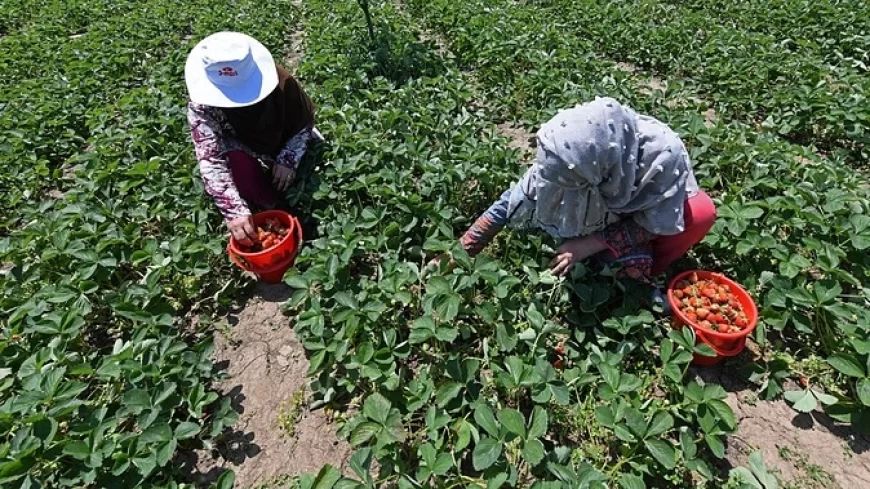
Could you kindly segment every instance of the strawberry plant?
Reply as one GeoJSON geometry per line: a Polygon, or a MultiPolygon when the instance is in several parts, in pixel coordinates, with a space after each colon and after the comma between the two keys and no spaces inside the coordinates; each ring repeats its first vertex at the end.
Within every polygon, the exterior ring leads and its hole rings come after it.
{"type": "MultiPolygon", "coordinates": [[[[848,162],[834,153],[823,160],[813,152],[738,122],[705,121],[697,115],[707,106],[690,87],[684,80],[668,81],[668,87],[649,96],[632,88],[647,82],[605,60],[591,62],[602,66],[593,72],[583,66],[591,64],[575,53],[596,51],[590,38],[570,29],[552,29],[540,9],[553,9],[553,4],[519,4],[512,2],[489,2],[454,4],[447,2],[410,3],[416,11],[447,36],[466,57],[466,62],[485,74],[483,79],[511,97],[503,109],[506,116],[539,120],[559,108],[582,102],[586,93],[557,86],[559,93],[546,92],[555,86],[550,80],[581,79],[587,73],[594,92],[623,98],[638,107],[644,107],[683,132],[703,186],[718,194],[720,217],[698,257],[752,287],[762,298],[762,328],[756,329],[756,339],[764,343],[772,338],[774,348],[798,348],[798,357],[811,354],[818,349],[827,356],[841,349],[863,348],[867,333],[866,261],[863,220],[869,203],[861,189],[867,184],[864,175],[842,171],[848,162]],[[536,50],[510,50],[510,46],[531,39],[549,57],[526,74],[525,59],[536,50]],[[550,109],[523,110],[526,97],[540,105],[537,94],[546,93],[550,109]],[[483,28],[494,17],[498,27],[491,30],[483,28]],[[565,66],[574,68],[569,76],[561,72],[565,66]],[[599,70],[614,73],[599,79],[599,70]],[[830,193],[818,192],[816,188],[832,188],[830,193]]],[[[847,397],[825,409],[843,419],[860,419],[864,410],[845,378],[841,386],[828,386],[847,397]]],[[[783,373],[779,368],[764,387],[774,396],[783,373]]],[[[590,18],[587,12],[558,17],[584,20],[590,18]]],[[[742,87],[746,94],[753,90],[747,86],[742,87]]],[[[606,25],[618,25],[615,19],[606,25]]]]}
{"type": "MultiPolygon", "coordinates": [[[[754,295],[761,321],[753,334],[764,355],[750,373],[765,398],[784,397],[798,411],[820,409],[858,429],[868,426],[870,373],[869,203],[866,174],[850,170],[867,159],[866,44],[861,1],[848,10],[839,2],[683,1],[634,3],[500,0],[306,1],[299,8],[287,2],[51,1],[39,3],[8,0],[0,8],[0,64],[11,88],[0,93],[0,271],[0,393],[0,485],[12,487],[180,487],[180,452],[215,444],[237,416],[216,391],[207,320],[192,328],[190,318],[231,302],[241,284],[224,257],[223,225],[199,185],[184,122],[181,68],[187,50],[202,36],[221,29],[249,31],[274,50],[286,46],[288,24],[307,33],[299,74],[319,106],[318,125],[330,142],[319,156],[310,158],[290,201],[319,224],[288,276],[293,329],[309,354],[312,405],[341,411],[339,432],[353,447],[348,476],[329,466],[294,483],[305,488],[397,487],[721,487],[729,476],[714,469],[737,422],[721,387],[699,381],[688,370],[693,355],[713,355],[688,329],[678,331],[648,311],[648,292],[613,278],[613,269],[579,265],[569,278],[556,278],[545,269],[553,239],[505,231],[486,252],[472,259],[456,244],[456,236],[525,169],[521,156],[496,129],[504,121],[533,130],[559,110],[607,94],[668,123],[684,137],[702,186],[716,199],[720,219],[692,258],[735,279],[754,295]],[[457,266],[426,271],[430,257],[449,252],[457,266]],[[800,367],[814,361],[822,375],[807,378],[800,367]],[[785,391],[789,376],[803,388],[785,391]]],[[[728,483],[735,487],[776,487],[759,456],[752,455],[748,469],[733,470],[728,483]]],[[[228,471],[216,485],[231,488],[235,477],[228,471]]]]}
{"type": "Polygon", "coordinates": [[[185,54],[197,39],[221,29],[256,30],[264,43],[284,46],[286,23],[273,14],[287,7],[281,2],[268,3],[264,11],[250,2],[180,4],[161,0],[142,2],[78,0],[69,2],[3,2],[0,65],[10,83],[0,96],[0,159],[3,163],[0,205],[0,392],[0,484],[4,487],[176,487],[183,482],[178,453],[209,445],[220,438],[238,415],[211,386],[221,375],[211,362],[211,332],[194,328],[190,319],[230,303],[242,283],[226,264],[224,228],[197,180],[184,116],[185,90],[180,81],[185,54]]]}

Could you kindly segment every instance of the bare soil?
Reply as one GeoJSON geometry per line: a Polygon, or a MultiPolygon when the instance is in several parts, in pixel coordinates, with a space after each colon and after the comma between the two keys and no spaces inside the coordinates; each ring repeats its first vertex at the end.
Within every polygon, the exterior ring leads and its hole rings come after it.
{"type": "Polygon", "coordinates": [[[738,421],[738,431],[728,441],[724,470],[741,465],[747,467],[749,454],[756,450],[762,451],[767,467],[775,471],[787,489],[860,489],[870,487],[870,438],[856,433],[849,427],[838,423],[820,411],[802,415],[794,411],[783,401],[766,401],[758,399],[751,387],[738,379],[733,370],[741,360],[734,360],[713,368],[695,369],[694,373],[706,381],[719,384],[729,392],[727,402],[736,413],[738,421]]]}
{"type": "Polygon", "coordinates": [[[529,165],[533,163],[534,153],[533,146],[535,139],[535,135],[527,131],[523,127],[518,127],[510,123],[506,122],[497,126],[498,133],[509,140],[508,146],[521,151],[522,153],[523,162],[529,165]]]}
{"type": "Polygon", "coordinates": [[[240,415],[232,434],[214,450],[197,452],[189,463],[195,468],[192,478],[196,483],[204,485],[212,482],[227,469],[235,470],[237,488],[250,488],[281,477],[308,472],[315,473],[324,465],[329,464],[343,471],[350,454],[350,447],[336,436],[336,426],[330,423],[322,411],[309,411],[303,402],[291,437],[281,426],[279,419],[296,393],[305,388],[308,364],[303,347],[297,340],[291,328],[291,320],[281,313],[280,306],[289,296],[290,291],[285,285],[266,285],[261,283],[256,286],[253,296],[239,312],[228,317],[230,328],[229,334],[216,334],[214,361],[225,368],[229,376],[218,388],[233,399],[234,406],[240,415]]]}

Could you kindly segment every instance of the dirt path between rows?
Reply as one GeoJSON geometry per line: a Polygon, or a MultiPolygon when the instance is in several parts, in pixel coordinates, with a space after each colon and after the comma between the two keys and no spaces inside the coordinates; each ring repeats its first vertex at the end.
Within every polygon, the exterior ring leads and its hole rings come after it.
{"type": "Polygon", "coordinates": [[[771,401],[760,400],[751,387],[734,376],[733,372],[746,358],[732,360],[713,368],[693,369],[694,374],[708,382],[721,385],[729,394],[726,402],[733,408],[738,420],[738,432],[728,438],[726,458],[720,469],[724,470],[741,465],[747,467],[749,454],[756,450],[762,451],[767,466],[775,471],[786,489],[857,489],[870,488],[870,438],[858,434],[849,427],[838,423],[819,411],[808,414],[796,413],[783,400],[771,401]]]}
{"type": "Polygon", "coordinates": [[[306,391],[308,362],[302,344],[298,342],[290,326],[291,319],[284,316],[279,308],[291,292],[287,286],[258,283],[255,288],[253,296],[239,312],[228,317],[228,331],[215,335],[216,348],[213,359],[217,365],[225,366],[229,377],[217,389],[231,398],[239,417],[232,433],[212,450],[201,450],[195,454],[193,482],[202,485],[212,482],[227,469],[235,470],[237,488],[276,488],[290,476],[306,472],[315,473],[328,464],[344,471],[350,452],[349,446],[337,438],[335,425],[329,422],[323,411],[308,411],[306,391]]]}
{"type": "MultiPolygon", "coordinates": [[[[349,445],[337,437],[336,429],[323,412],[308,410],[307,373],[309,365],[303,345],[297,340],[291,326],[293,321],[281,312],[281,304],[289,298],[291,290],[284,285],[268,285],[261,282],[255,286],[251,297],[239,311],[226,316],[227,327],[215,335],[215,351],[212,361],[226,369],[228,378],[216,388],[231,399],[239,418],[232,433],[211,450],[200,450],[188,462],[193,481],[202,487],[211,484],[226,470],[233,470],[236,476],[234,488],[276,489],[285,486],[288,478],[304,473],[317,473],[324,465],[331,465],[344,472],[351,452],[349,445]]],[[[290,33],[289,48],[282,63],[294,74],[303,56],[304,31],[297,29],[290,33]]],[[[294,5],[301,6],[301,0],[293,0],[294,5]]]]}

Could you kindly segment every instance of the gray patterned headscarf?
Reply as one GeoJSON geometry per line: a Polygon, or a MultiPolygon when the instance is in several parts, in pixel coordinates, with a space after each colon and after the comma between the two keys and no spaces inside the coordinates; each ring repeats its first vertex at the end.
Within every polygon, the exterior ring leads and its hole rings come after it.
{"type": "Polygon", "coordinates": [[[570,238],[589,235],[629,215],[641,226],[656,235],[674,235],[684,231],[684,201],[699,191],[685,147],[679,137],[667,126],[653,118],[640,115],[610,98],[601,99],[561,112],[543,126],[538,133],[538,149],[537,160],[511,192],[508,213],[512,227],[539,228],[558,238],[570,238]]]}

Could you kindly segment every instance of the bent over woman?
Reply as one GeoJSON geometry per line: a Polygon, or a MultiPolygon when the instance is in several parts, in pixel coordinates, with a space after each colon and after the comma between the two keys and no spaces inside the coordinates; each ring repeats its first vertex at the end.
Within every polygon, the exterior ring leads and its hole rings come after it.
{"type": "Polygon", "coordinates": [[[622,264],[618,273],[647,283],[704,238],[714,223],[716,212],[712,200],[698,187],[684,143],[669,127],[654,118],[638,114],[610,97],[600,99],[559,113],[538,131],[537,160],[519,182],[505,192],[471,227],[460,240],[467,252],[473,256],[481,251],[505,225],[540,230],[563,240],[550,264],[554,273],[565,274],[578,262],[594,255],[604,262],[622,264]]]}

